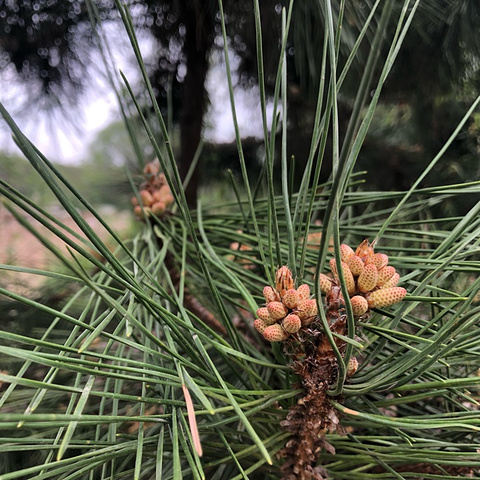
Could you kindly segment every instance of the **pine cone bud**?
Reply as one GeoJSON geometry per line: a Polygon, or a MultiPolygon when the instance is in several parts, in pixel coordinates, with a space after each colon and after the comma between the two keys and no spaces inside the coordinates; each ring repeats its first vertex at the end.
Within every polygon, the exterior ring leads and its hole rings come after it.
{"type": "Polygon", "coordinates": [[[141,206],[140,205],[136,205],[134,208],[134,213],[136,217],[142,218],[143,216],[143,210],[141,206]]]}
{"type": "MultiPolygon", "coordinates": [[[[355,281],[353,277],[352,273],[345,262],[342,262],[343,275],[345,279],[345,283],[347,286],[348,293],[353,293],[355,290],[355,281]]],[[[330,261],[330,267],[332,270],[333,276],[337,279],[339,278],[337,266],[337,262],[333,257],[330,261]]]]}
{"type": "Polygon", "coordinates": [[[256,330],[260,333],[263,334],[264,330],[266,329],[268,325],[263,319],[259,318],[258,318],[254,320],[253,325],[256,330]]]}
{"type": "MultiPolygon", "coordinates": [[[[342,265],[343,273],[348,292],[351,294],[355,291],[356,287],[354,278],[346,262],[342,262],[341,265],[342,265]]],[[[338,279],[339,277],[336,261],[335,259],[330,259],[330,266],[334,275],[338,279]]]]}
{"type": "Polygon", "coordinates": [[[298,303],[299,303],[299,295],[296,289],[288,289],[284,294],[282,298],[283,303],[287,308],[292,309],[296,308],[298,303]]]}
{"type": "Polygon", "coordinates": [[[152,204],[151,209],[152,213],[158,216],[159,215],[160,215],[165,211],[166,207],[164,202],[156,202],[152,204]]]}
{"type": "Polygon", "coordinates": [[[266,286],[263,290],[263,295],[265,299],[267,304],[271,302],[278,301],[280,301],[280,297],[278,293],[271,287],[270,286],[266,286]]]}
{"type": "Polygon", "coordinates": [[[268,326],[264,329],[263,334],[264,338],[271,342],[276,342],[285,340],[290,335],[285,331],[280,324],[275,324],[268,326]]]}
{"type": "Polygon", "coordinates": [[[288,312],[287,308],[285,306],[282,302],[276,301],[274,301],[267,304],[267,308],[271,318],[274,320],[278,320],[286,316],[288,312]]]}
{"type": "Polygon", "coordinates": [[[294,314],[289,314],[289,315],[285,317],[282,323],[283,328],[289,333],[297,333],[300,329],[302,325],[301,320],[298,315],[294,314]]]}
{"type": "Polygon", "coordinates": [[[355,292],[356,288],[355,281],[352,273],[350,269],[346,263],[342,262],[342,265],[343,273],[347,290],[349,294],[353,294],[355,292]]]}
{"type": "Polygon", "coordinates": [[[354,316],[358,317],[363,315],[367,312],[368,308],[368,304],[367,300],[363,297],[359,295],[355,295],[350,299],[354,316]]]}
{"type": "Polygon", "coordinates": [[[265,321],[266,324],[269,325],[275,322],[275,320],[271,318],[270,314],[267,308],[268,307],[260,307],[256,312],[257,317],[258,317],[264,321],[265,321]]]}
{"type": "Polygon", "coordinates": [[[387,282],[391,279],[396,272],[395,268],[392,266],[385,266],[380,270],[378,271],[378,275],[377,286],[381,287],[387,282]]]}
{"type": "Polygon", "coordinates": [[[338,274],[336,260],[337,259],[333,258],[329,261],[330,268],[332,273],[335,278],[338,278],[338,274]]]}
{"type": "Polygon", "coordinates": [[[300,301],[304,300],[309,299],[310,295],[310,288],[308,284],[301,284],[297,289],[298,296],[300,301]]]}
{"type": "Polygon", "coordinates": [[[362,272],[364,268],[364,263],[361,259],[361,258],[356,255],[352,254],[346,262],[350,269],[350,270],[354,276],[359,276],[362,272]]]}
{"type": "Polygon", "coordinates": [[[370,291],[376,286],[378,278],[378,272],[376,267],[372,264],[366,264],[363,271],[358,278],[357,283],[358,288],[361,292],[365,293],[370,291]]]}
{"type": "Polygon", "coordinates": [[[352,248],[346,244],[341,244],[340,247],[340,252],[341,260],[345,262],[347,262],[350,257],[354,254],[354,252],[352,248]]]}
{"type": "Polygon", "coordinates": [[[316,316],[318,312],[316,300],[312,299],[307,299],[300,302],[297,308],[296,312],[295,312],[302,321],[314,316],[316,316]]]}
{"type": "Polygon", "coordinates": [[[153,198],[151,193],[147,190],[140,190],[139,193],[140,198],[143,205],[146,206],[150,206],[153,202],[153,198]]]}
{"type": "Polygon", "coordinates": [[[332,280],[326,275],[321,273],[319,276],[319,285],[320,289],[324,294],[328,294],[331,290],[332,286],[332,280]]]}
{"type": "Polygon", "coordinates": [[[380,253],[376,253],[367,259],[366,263],[376,265],[378,271],[388,264],[388,257],[386,254],[380,253]]]}
{"type": "Polygon", "coordinates": [[[174,197],[172,193],[170,193],[170,189],[168,192],[163,195],[163,200],[164,202],[167,206],[173,203],[174,201],[174,197]]]}
{"type": "Polygon", "coordinates": [[[155,202],[163,202],[164,200],[164,191],[162,187],[161,189],[154,191],[152,195],[155,202]]]}
{"type": "Polygon", "coordinates": [[[400,275],[398,273],[394,273],[394,275],[386,282],[381,286],[382,289],[395,287],[397,286],[400,279],[400,275]]]}
{"type": "Polygon", "coordinates": [[[173,203],[174,199],[173,195],[168,185],[168,184],[165,183],[157,190],[153,193],[153,196],[156,201],[161,201],[168,205],[172,203],[173,203]]]}
{"type": "Polygon", "coordinates": [[[406,290],[402,287],[393,287],[389,288],[383,288],[375,291],[371,293],[367,296],[368,303],[370,308],[379,308],[389,306],[394,304],[402,300],[406,295],[406,290]]]}

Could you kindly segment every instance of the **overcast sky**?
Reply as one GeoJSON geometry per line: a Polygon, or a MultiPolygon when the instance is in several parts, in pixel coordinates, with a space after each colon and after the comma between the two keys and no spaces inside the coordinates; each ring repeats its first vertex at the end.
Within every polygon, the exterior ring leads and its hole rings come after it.
{"type": "MultiPolygon", "coordinates": [[[[104,75],[99,67],[102,63],[95,60],[93,69],[90,73],[93,83],[82,99],[77,111],[74,115],[74,125],[69,125],[59,112],[48,116],[39,111],[27,115],[21,115],[17,112],[19,103],[25,97],[24,86],[15,81],[15,73],[11,70],[4,71],[0,76],[0,100],[4,105],[23,131],[50,160],[65,163],[77,163],[86,157],[89,145],[98,133],[110,123],[120,118],[118,106],[114,92],[104,79],[104,75]]],[[[205,135],[207,140],[224,143],[234,140],[234,134],[225,69],[219,55],[214,55],[212,60],[213,64],[207,79],[207,88],[210,99],[210,109],[205,120],[206,128],[205,135]]],[[[243,137],[254,136],[263,137],[258,89],[243,90],[238,88],[235,94],[239,128],[243,137]]],[[[125,51],[120,42],[116,42],[112,45],[120,45],[119,49],[113,51],[115,66],[123,71],[131,83],[137,81],[140,76],[124,54],[120,54],[118,50],[125,51]]],[[[4,122],[0,119],[0,150],[11,152],[18,151],[4,122]]],[[[235,68],[235,57],[231,57],[232,68],[235,68]]],[[[144,48],[148,51],[149,45],[144,43],[144,48]]],[[[271,104],[268,108],[271,115],[271,104]]]]}

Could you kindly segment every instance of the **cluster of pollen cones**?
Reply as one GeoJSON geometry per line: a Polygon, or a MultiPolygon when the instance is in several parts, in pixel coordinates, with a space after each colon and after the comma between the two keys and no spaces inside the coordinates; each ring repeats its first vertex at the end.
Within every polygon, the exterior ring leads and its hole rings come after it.
{"type": "Polygon", "coordinates": [[[263,294],[266,302],[264,307],[259,308],[256,313],[258,318],[254,322],[254,326],[264,337],[268,341],[273,342],[286,340],[290,335],[298,332],[301,328],[310,324],[317,314],[317,305],[315,300],[310,298],[310,287],[306,284],[302,284],[295,290],[294,283],[291,272],[287,266],[283,266],[276,272],[276,282],[275,289],[267,285],[263,290],[263,294]]]}
{"type": "MultiPolygon", "coordinates": [[[[341,268],[353,310],[354,316],[359,317],[367,313],[373,308],[379,308],[392,305],[402,300],[406,295],[406,289],[397,286],[400,278],[394,267],[388,264],[389,259],[386,254],[374,252],[374,245],[365,240],[354,250],[346,244],[340,245],[341,259],[341,268]]],[[[333,278],[321,273],[319,280],[321,292],[328,294],[334,285],[338,285],[340,274],[336,259],[330,259],[330,267],[333,278]]]]}
{"type": "MultiPolygon", "coordinates": [[[[355,317],[360,317],[368,313],[373,308],[379,308],[392,305],[402,300],[407,293],[405,289],[397,286],[400,276],[393,266],[388,265],[389,258],[386,254],[374,252],[374,245],[365,240],[354,250],[346,244],[340,245],[341,257],[341,268],[355,317]]],[[[275,288],[267,285],[263,290],[263,295],[265,299],[265,306],[260,307],[256,312],[254,327],[270,342],[285,341],[290,335],[295,334],[312,322],[317,314],[317,303],[315,299],[310,298],[310,289],[308,284],[302,284],[296,290],[291,272],[287,266],[283,266],[277,271],[275,288]]],[[[327,295],[327,303],[333,288],[340,292],[340,273],[336,259],[330,259],[331,276],[320,274],[318,281],[322,292],[327,295]]]]}
{"type": "Polygon", "coordinates": [[[134,208],[134,214],[141,219],[152,214],[158,216],[162,215],[170,206],[173,202],[174,198],[168,185],[164,174],[159,172],[159,164],[157,160],[146,164],[143,172],[145,180],[140,187],[138,196],[132,197],[131,201],[134,208]]]}

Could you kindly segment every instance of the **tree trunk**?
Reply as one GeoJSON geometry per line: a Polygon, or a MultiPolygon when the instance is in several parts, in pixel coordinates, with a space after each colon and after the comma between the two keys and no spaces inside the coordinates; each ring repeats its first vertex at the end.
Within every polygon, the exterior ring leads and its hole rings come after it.
{"type": "MultiPolygon", "coordinates": [[[[182,179],[186,177],[201,139],[204,115],[206,110],[206,100],[205,81],[209,65],[208,56],[212,43],[213,20],[202,6],[202,2],[195,0],[188,2],[183,2],[182,15],[186,29],[184,52],[186,56],[186,62],[187,72],[184,80],[183,91],[182,110],[180,120],[180,147],[179,166],[182,179]]],[[[189,206],[195,206],[196,202],[199,179],[199,174],[197,169],[193,174],[185,192],[189,206]]]]}

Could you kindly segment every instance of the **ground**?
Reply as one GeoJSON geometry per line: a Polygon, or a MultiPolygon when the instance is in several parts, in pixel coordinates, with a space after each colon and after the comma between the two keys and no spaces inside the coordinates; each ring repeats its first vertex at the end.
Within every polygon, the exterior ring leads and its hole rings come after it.
{"type": "MultiPolygon", "coordinates": [[[[26,267],[36,269],[53,270],[58,269],[59,265],[53,254],[32,234],[21,225],[17,221],[6,208],[0,205],[0,264],[19,267],[26,267]]],[[[41,276],[3,270],[0,276],[0,286],[21,294],[27,295],[40,286],[45,279],[41,276]]],[[[131,212],[115,212],[110,209],[103,209],[101,218],[107,218],[110,226],[117,232],[126,231],[131,223],[132,217],[131,212]]],[[[89,212],[83,212],[82,216],[104,241],[108,241],[109,235],[100,225],[97,219],[89,212]]],[[[29,219],[32,225],[39,228],[46,238],[62,249],[63,253],[67,252],[63,242],[33,219],[29,219]]],[[[80,231],[71,218],[63,211],[50,211],[55,217],[76,232],[80,231]]]]}

